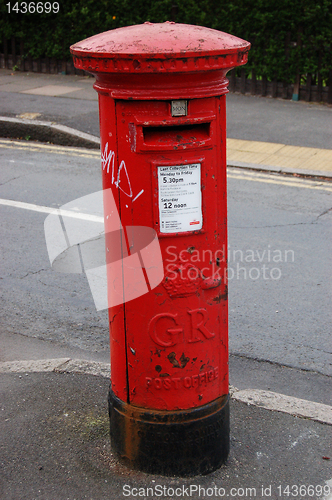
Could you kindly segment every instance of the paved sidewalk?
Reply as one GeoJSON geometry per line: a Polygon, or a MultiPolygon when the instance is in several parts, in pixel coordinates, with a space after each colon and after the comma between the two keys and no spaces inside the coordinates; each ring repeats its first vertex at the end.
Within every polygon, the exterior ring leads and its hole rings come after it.
{"type": "Polygon", "coordinates": [[[307,418],[298,418],[286,413],[268,410],[254,402],[237,400],[236,393],[231,402],[231,451],[227,464],[210,475],[191,478],[162,477],[131,470],[120,463],[110,448],[109,427],[107,408],[108,379],[107,364],[66,359],[57,359],[42,362],[14,363],[0,364],[3,429],[1,448],[2,479],[1,496],[2,500],[49,500],[82,499],[101,500],[142,497],[155,499],[194,498],[246,497],[279,499],[287,497],[287,486],[298,488],[302,485],[306,492],[300,498],[314,498],[327,499],[331,484],[330,458],[332,454],[332,427],[307,418]],[[313,497],[312,488],[319,493],[313,497]]]}
{"type": "MultiPolygon", "coordinates": [[[[228,93],[227,100],[228,146],[227,161],[229,166],[275,171],[293,174],[332,177],[332,110],[331,106],[239,95],[228,93]]],[[[0,70],[0,134],[4,137],[19,137],[52,142],[59,144],[97,148],[99,134],[97,94],[93,88],[94,78],[65,75],[48,75],[32,73],[13,73],[8,70],[0,70]]]]}
{"type": "Polygon", "coordinates": [[[228,166],[254,168],[262,167],[262,169],[267,170],[303,174],[318,175],[326,173],[332,174],[332,150],[295,146],[273,143],[232,139],[227,139],[227,162],[228,166]]]}

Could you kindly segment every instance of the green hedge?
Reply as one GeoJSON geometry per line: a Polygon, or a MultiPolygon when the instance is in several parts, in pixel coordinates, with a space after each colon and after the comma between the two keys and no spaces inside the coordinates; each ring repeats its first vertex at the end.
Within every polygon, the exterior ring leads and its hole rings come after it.
{"type": "MultiPolygon", "coordinates": [[[[103,31],[123,26],[142,23],[146,21],[157,22],[172,20],[182,23],[202,25],[231,33],[252,43],[248,64],[245,68],[249,74],[254,68],[257,76],[266,76],[269,80],[276,79],[293,83],[297,70],[301,74],[320,72],[325,83],[332,65],[331,59],[332,43],[332,0],[200,0],[125,0],[59,0],[60,9],[58,14],[22,14],[13,12],[9,14],[7,4],[1,4],[0,32],[3,38],[9,39],[13,36],[24,40],[25,56],[29,54],[35,59],[42,57],[51,57],[59,59],[70,59],[69,46],[85,38],[103,31]]],[[[11,1],[11,7],[17,2],[11,1]]]]}

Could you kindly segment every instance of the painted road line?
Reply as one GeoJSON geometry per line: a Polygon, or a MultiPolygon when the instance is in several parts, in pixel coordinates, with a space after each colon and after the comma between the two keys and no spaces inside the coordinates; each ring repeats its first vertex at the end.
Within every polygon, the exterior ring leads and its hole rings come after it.
{"type": "MultiPolygon", "coordinates": [[[[246,163],[264,167],[268,166],[272,169],[276,168],[282,168],[303,169],[304,174],[307,169],[313,170],[332,171],[332,150],[326,150],[311,148],[306,148],[279,144],[250,141],[243,141],[228,139],[227,162],[234,163],[232,162],[246,163]],[[240,149],[231,149],[236,147],[240,149]]],[[[100,152],[87,149],[77,148],[65,146],[59,146],[19,141],[3,140],[0,140],[0,148],[22,150],[33,152],[37,152],[42,151],[55,154],[100,159],[100,152]]]]}
{"type": "MultiPolygon", "coordinates": [[[[332,425],[332,407],[327,405],[284,395],[275,392],[253,389],[238,390],[234,387],[230,387],[230,392],[232,399],[241,402],[269,410],[282,412],[299,417],[306,418],[326,424],[332,425]]],[[[4,362],[0,362],[0,373],[27,373],[44,372],[67,373],[76,373],[85,374],[110,378],[110,363],[91,361],[67,358],[55,358],[57,359],[29,360],[4,362]]]]}
{"type": "Polygon", "coordinates": [[[291,182],[314,184],[320,185],[324,183],[322,180],[314,180],[310,178],[296,176],[292,176],[284,175],[280,176],[280,172],[274,171],[251,170],[250,168],[247,169],[239,167],[231,166],[227,168],[228,175],[237,176],[245,176],[249,178],[267,178],[274,179],[277,181],[281,180],[285,180],[291,182]]]}
{"type": "MultiPolygon", "coordinates": [[[[312,181],[307,179],[295,180],[291,178],[282,177],[267,173],[255,173],[251,172],[249,173],[245,172],[237,173],[233,170],[227,172],[227,178],[231,179],[242,180],[278,185],[316,190],[321,190],[329,192],[332,192],[332,185],[326,182],[312,181]]],[[[46,213],[51,213],[50,210],[55,210],[47,207],[39,207],[36,205],[31,204],[31,210],[39,211],[43,211],[46,213]]],[[[19,204],[21,202],[14,202],[11,200],[0,200],[0,204],[5,204],[15,206],[15,203],[19,204]]],[[[16,207],[29,209],[30,204],[24,203],[16,207]]]]}
{"type": "Polygon", "coordinates": [[[95,216],[90,214],[86,214],[78,212],[74,212],[66,210],[54,208],[27,203],[4,199],[0,199],[0,205],[10,206],[11,207],[34,211],[38,212],[63,216],[82,220],[86,220],[94,222],[104,222],[104,218],[100,216],[95,216]]]}
{"type": "Polygon", "coordinates": [[[332,160],[332,149],[325,149],[308,147],[288,145],[280,143],[272,143],[257,141],[253,141],[232,139],[228,138],[227,141],[227,148],[231,151],[242,153],[243,152],[266,155],[266,157],[273,155],[280,157],[301,159],[303,162],[316,156],[323,159],[323,158],[332,160]]]}
{"type": "Polygon", "coordinates": [[[33,143],[19,141],[15,141],[0,139],[0,148],[8,149],[23,150],[27,150],[33,152],[41,152],[58,154],[72,156],[85,157],[92,158],[96,158],[100,159],[100,151],[96,150],[92,150],[83,148],[79,148],[64,146],[49,145],[45,144],[33,143]]]}
{"type": "MultiPolygon", "coordinates": [[[[281,178],[267,174],[245,173],[238,174],[234,172],[228,174],[228,178],[239,180],[244,180],[254,182],[259,182],[277,185],[282,185],[288,187],[292,187],[326,191],[328,192],[332,192],[332,185],[322,182],[318,182],[306,180],[296,180],[281,178]]],[[[41,206],[29,203],[4,199],[0,199],[0,205],[2,205],[49,214],[52,213],[58,215],[97,222],[103,222],[102,217],[94,216],[89,214],[79,213],[43,206],[41,206]]]]}
{"type": "Polygon", "coordinates": [[[49,153],[52,154],[56,154],[74,157],[82,157],[94,159],[100,159],[100,154],[97,155],[97,156],[89,154],[75,152],[65,151],[58,149],[51,151],[43,151],[40,149],[36,147],[32,147],[28,148],[25,147],[15,146],[15,148],[8,146],[4,146],[0,143],[0,148],[13,149],[17,150],[15,151],[21,150],[26,151],[27,149],[31,152],[44,152],[45,154],[49,153]]]}
{"type": "Polygon", "coordinates": [[[227,149],[230,150],[245,152],[249,152],[265,154],[274,154],[284,147],[284,145],[279,143],[272,143],[260,141],[256,141],[242,140],[237,139],[227,138],[226,145],[227,143],[227,149]]]}
{"type": "MultiPolygon", "coordinates": [[[[321,170],[332,170],[332,150],[306,147],[292,146],[281,144],[231,139],[227,139],[227,160],[243,162],[259,165],[269,165],[272,167],[283,167],[302,168],[306,170],[310,168],[316,168],[318,162],[321,170]]],[[[100,157],[99,151],[63,146],[50,145],[35,143],[25,143],[21,141],[13,141],[4,139],[0,141],[0,147],[9,148],[27,149],[31,151],[44,150],[58,154],[64,154],[65,151],[73,155],[82,156],[87,154],[90,157],[100,157]]]]}
{"type": "Polygon", "coordinates": [[[332,406],[305,400],[269,391],[254,389],[237,390],[233,387],[232,394],[232,398],[237,401],[267,409],[290,414],[294,416],[303,417],[323,423],[332,425],[332,406]]]}
{"type": "Polygon", "coordinates": [[[227,178],[240,180],[244,180],[269,184],[281,185],[291,187],[295,187],[308,189],[319,190],[323,190],[328,192],[332,192],[332,186],[326,183],[304,180],[296,180],[283,178],[281,179],[272,178],[267,173],[265,178],[263,174],[259,175],[253,174],[252,175],[246,174],[238,174],[228,173],[227,178]]]}
{"type": "Polygon", "coordinates": [[[227,160],[227,168],[242,169],[243,171],[250,170],[248,171],[270,173],[280,175],[280,174],[303,178],[319,178],[332,179],[332,166],[331,164],[324,168],[324,165],[320,162],[313,163],[310,167],[302,168],[301,167],[297,168],[280,167],[259,163],[261,164],[236,161],[232,161],[229,157],[227,160]]]}
{"type": "MultiPolygon", "coordinates": [[[[21,150],[26,151],[28,148],[29,152],[44,152],[45,154],[49,153],[52,154],[56,154],[74,157],[82,157],[94,159],[98,159],[97,158],[97,156],[83,153],[72,152],[68,151],[64,151],[59,149],[51,151],[43,151],[40,149],[36,147],[31,147],[29,148],[17,146],[13,147],[8,146],[4,146],[0,143],[0,148],[13,149],[17,151],[21,150]]],[[[98,158],[99,159],[100,159],[100,155],[99,153],[98,158]]]]}
{"type": "MultiPolygon", "coordinates": [[[[247,172],[242,169],[238,171],[228,169],[227,177],[231,179],[246,180],[257,182],[287,186],[292,187],[297,187],[309,189],[324,190],[322,191],[332,192],[332,188],[326,183],[318,181],[313,181],[306,179],[298,179],[282,177],[275,174],[265,173],[247,172]]],[[[29,151],[40,152],[40,151],[64,155],[100,159],[100,152],[96,152],[86,149],[58,146],[39,144],[35,143],[32,145],[28,143],[13,141],[0,140],[0,148],[27,150],[29,151]]]]}

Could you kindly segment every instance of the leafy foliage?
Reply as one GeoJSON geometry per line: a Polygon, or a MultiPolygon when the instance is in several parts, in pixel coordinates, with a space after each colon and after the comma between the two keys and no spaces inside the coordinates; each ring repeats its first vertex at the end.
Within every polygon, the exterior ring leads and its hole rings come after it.
{"type": "Polygon", "coordinates": [[[7,40],[13,36],[24,41],[25,55],[30,54],[33,58],[50,57],[70,60],[69,46],[83,39],[98,33],[119,27],[146,22],[161,22],[172,20],[181,23],[200,25],[231,33],[252,43],[247,70],[248,74],[254,69],[258,77],[266,76],[270,80],[275,79],[293,82],[297,72],[303,75],[309,72],[314,74],[319,72],[325,81],[332,66],[331,56],[332,48],[332,0],[231,0],[224,2],[215,0],[134,0],[59,0],[60,8],[58,14],[35,14],[8,13],[8,8],[4,2],[0,7],[0,32],[7,40]]]}

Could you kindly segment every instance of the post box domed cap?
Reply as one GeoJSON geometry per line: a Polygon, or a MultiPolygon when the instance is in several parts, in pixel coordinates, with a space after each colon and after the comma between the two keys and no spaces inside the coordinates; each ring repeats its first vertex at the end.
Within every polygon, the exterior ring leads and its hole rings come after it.
{"type": "Polygon", "coordinates": [[[93,72],[152,72],[157,71],[178,72],[228,68],[244,64],[247,60],[250,43],[227,33],[204,27],[170,22],[163,23],[147,23],[114,29],[88,38],[69,47],[74,57],[74,64],[78,68],[93,72]]]}

